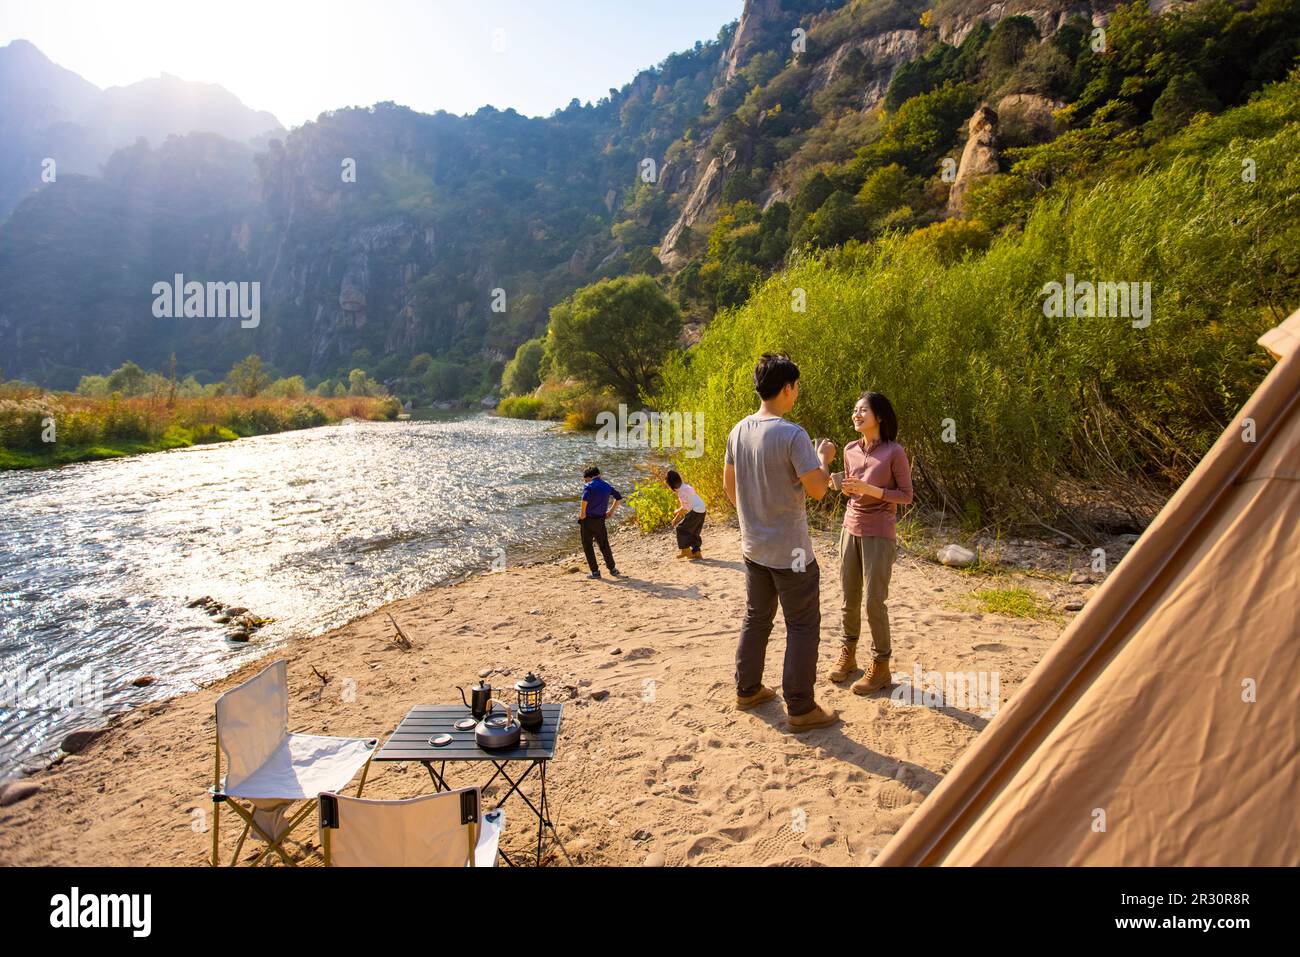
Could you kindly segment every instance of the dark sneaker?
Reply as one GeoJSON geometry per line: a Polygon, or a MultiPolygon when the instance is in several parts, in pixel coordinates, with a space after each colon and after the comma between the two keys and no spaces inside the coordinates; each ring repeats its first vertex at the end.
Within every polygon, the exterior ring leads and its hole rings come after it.
{"type": "Polygon", "coordinates": [[[616,568],[610,568],[609,571],[610,575],[614,577],[621,577],[621,572],[616,568]]]}
{"type": "Polygon", "coordinates": [[[602,575],[598,572],[593,572],[588,575],[589,579],[601,579],[602,575]]]}

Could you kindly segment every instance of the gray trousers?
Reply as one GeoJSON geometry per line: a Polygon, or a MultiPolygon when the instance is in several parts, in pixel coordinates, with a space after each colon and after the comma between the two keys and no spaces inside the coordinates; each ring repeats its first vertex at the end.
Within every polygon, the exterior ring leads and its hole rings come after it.
{"type": "Polygon", "coordinates": [[[814,691],[820,634],[820,571],[816,560],[809,562],[804,571],[770,568],[746,559],[746,608],[736,655],[736,682],[738,695],[747,696],[755,693],[761,688],[767,646],[779,600],[785,619],[787,636],[782,689],[788,714],[793,716],[807,713],[815,707],[814,691]]]}
{"type": "Polygon", "coordinates": [[[856,643],[861,633],[861,618],[865,592],[865,608],[872,639],[873,658],[890,659],[892,649],[888,609],[886,603],[897,547],[893,539],[878,537],[859,537],[842,528],[839,542],[840,574],[843,598],[842,613],[843,634],[845,643],[856,643]]]}

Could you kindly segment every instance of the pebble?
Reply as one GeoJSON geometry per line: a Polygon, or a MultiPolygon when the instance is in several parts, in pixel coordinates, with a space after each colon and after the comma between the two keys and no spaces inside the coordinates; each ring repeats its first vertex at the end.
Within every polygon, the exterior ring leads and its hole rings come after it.
{"type": "Polygon", "coordinates": [[[240,643],[248,642],[251,636],[250,632],[246,629],[242,628],[237,628],[226,633],[226,638],[230,641],[240,643]]]}
{"type": "Polygon", "coordinates": [[[482,668],[478,673],[478,677],[485,678],[492,674],[493,669],[489,667],[487,668],[482,668]]]}
{"type": "Polygon", "coordinates": [[[622,648],[617,646],[610,649],[609,654],[612,655],[618,655],[622,654],[622,648]]]}
{"type": "Polygon", "coordinates": [[[136,678],[131,681],[131,685],[135,687],[147,687],[154,684],[157,679],[155,675],[144,675],[136,678]]]}
{"type": "Polygon", "coordinates": [[[1079,570],[1072,573],[1069,578],[1069,582],[1072,584],[1085,584],[1090,583],[1091,579],[1088,573],[1081,570],[1079,570]]]}
{"type": "Polygon", "coordinates": [[[1066,603],[1064,606],[1064,611],[1076,612],[1082,610],[1085,604],[1085,602],[1081,600],[1074,600],[1066,603]]]}
{"type": "Polygon", "coordinates": [[[61,745],[61,750],[69,754],[76,754],[83,750],[103,734],[106,729],[100,728],[75,731],[66,736],[61,745]]]}
{"type": "Polygon", "coordinates": [[[601,689],[590,692],[590,698],[595,701],[601,701],[606,699],[609,695],[609,690],[601,689]]]}
{"type": "Polygon", "coordinates": [[[953,567],[965,567],[975,564],[978,559],[977,553],[956,544],[949,544],[938,550],[937,557],[940,563],[953,567]]]}
{"type": "Polygon", "coordinates": [[[666,867],[666,858],[663,852],[656,851],[648,855],[644,862],[643,866],[648,867],[666,867]]]}
{"type": "Polygon", "coordinates": [[[34,795],[41,790],[41,785],[33,781],[13,781],[0,784],[0,807],[7,807],[34,795]]]}

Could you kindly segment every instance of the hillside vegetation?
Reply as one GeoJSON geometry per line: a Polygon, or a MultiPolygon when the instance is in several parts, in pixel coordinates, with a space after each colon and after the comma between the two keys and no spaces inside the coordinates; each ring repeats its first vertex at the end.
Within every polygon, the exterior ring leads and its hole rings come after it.
{"type": "Polygon", "coordinates": [[[902,441],[913,453],[922,500],[976,522],[1069,521],[1068,504],[1082,495],[1141,517],[1192,469],[1270,367],[1255,338],[1295,309],[1300,295],[1300,74],[1219,117],[1201,116],[1180,134],[1139,157],[1126,153],[1040,193],[1027,208],[1024,223],[990,239],[985,223],[955,221],[807,256],[758,287],[749,302],[714,319],[697,347],[668,361],[656,407],[705,411],[708,437],[704,458],[680,464],[705,496],[721,502],[720,476],[726,430],[756,406],[749,374],[760,352],[785,349],[801,366],[803,386],[794,417],[814,433],[843,442],[853,437],[849,414],[858,392],[870,388],[888,393],[899,411],[902,441]],[[1044,314],[1044,286],[1069,274],[1084,279],[1151,282],[1150,322],[1100,316],[1051,318],[1044,314]],[[792,310],[792,291],[806,294],[806,312],[792,310]]]}

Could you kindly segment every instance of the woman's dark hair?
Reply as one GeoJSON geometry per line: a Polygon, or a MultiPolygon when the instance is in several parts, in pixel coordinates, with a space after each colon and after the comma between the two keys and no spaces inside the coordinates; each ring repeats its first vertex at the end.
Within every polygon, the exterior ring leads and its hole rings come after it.
{"type": "Polygon", "coordinates": [[[774,398],[786,385],[799,380],[799,368],[787,355],[781,354],[764,353],[754,369],[754,387],[761,399],[768,400],[774,398]]]}
{"type": "Polygon", "coordinates": [[[587,468],[583,473],[583,477],[586,479],[591,479],[600,475],[600,469],[594,465],[587,468]]]}
{"type": "Polygon", "coordinates": [[[679,474],[674,470],[669,470],[666,475],[666,481],[668,486],[674,490],[678,489],[682,484],[682,480],[679,474]]]}
{"type": "Polygon", "coordinates": [[[865,391],[860,394],[858,401],[865,400],[879,424],[881,439],[885,441],[896,441],[898,430],[897,416],[892,405],[886,396],[881,393],[872,391],[865,391]]]}

